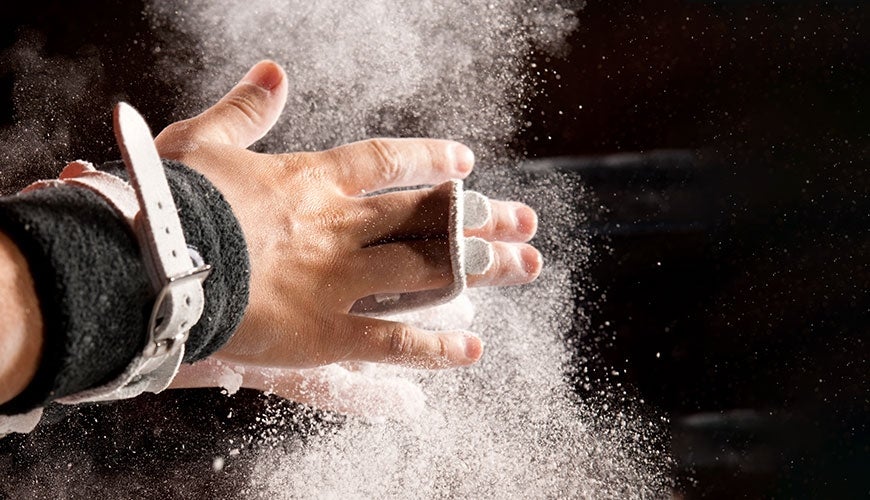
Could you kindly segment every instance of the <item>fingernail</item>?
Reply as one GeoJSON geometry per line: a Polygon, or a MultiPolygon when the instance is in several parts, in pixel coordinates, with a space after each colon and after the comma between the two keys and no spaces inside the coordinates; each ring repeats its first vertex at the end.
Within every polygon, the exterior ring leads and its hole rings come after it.
{"type": "Polygon", "coordinates": [[[534,210],[527,206],[522,205],[515,208],[515,215],[517,223],[517,230],[522,234],[529,238],[533,237],[537,230],[538,222],[537,216],[534,210]]]}
{"type": "Polygon", "coordinates": [[[540,252],[532,246],[527,246],[521,250],[522,265],[523,269],[532,280],[538,277],[543,267],[543,258],[540,252]]]}
{"type": "Polygon", "coordinates": [[[251,83],[260,87],[270,92],[281,83],[283,79],[283,74],[280,68],[276,63],[269,61],[265,61],[257,64],[249,70],[247,74],[243,77],[242,82],[251,83]]]}
{"type": "Polygon", "coordinates": [[[464,351],[466,359],[471,363],[478,361],[482,355],[483,351],[483,344],[480,338],[472,334],[465,334],[464,339],[465,347],[464,351]]]}
{"type": "Polygon", "coordinates": [[[469,148],[461,144],[455,144],[453,147],[453,153],[456,163],[456,169],[462,174],[468,174],[472,169],[474,165],[475,159],[473,151],[469,148]]]}

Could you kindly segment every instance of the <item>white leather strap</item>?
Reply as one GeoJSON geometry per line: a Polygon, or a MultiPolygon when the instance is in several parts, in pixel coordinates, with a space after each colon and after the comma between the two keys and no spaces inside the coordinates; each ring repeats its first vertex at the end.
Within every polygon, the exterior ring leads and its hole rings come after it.
{"type": "Polygon", "coordinates": [[[462,180],[454,179],[442,185],[449,185],[450,193],[450,206],[448,218],[448,234],[453,280],[449,285],[443,288],[398,294],[376,294],[358,300],[350,311],[355,314],[378,315],[390,314],[443,304],[459,296],[467,288],[467,274],[476,275],[485,273],[491,266],[494,260],[492,245],[484,239],[474,237],[466,238],[463,233],[465,228],[480,228],[491,218],[491,209],[489,201],[484,195],[473,191],[464,191],[462,180]]]}
{"type": "Polygon", "coordinates": [[[163,166],[144,118],[128,104],[121,102],[116,106],[114,116],[115,132],[131,181],[139,202],[140,210],[135,221],[135,228],[150,277],[158,295],[150,321],[149,332],[152,336],[144,355],[157,357],[162,356],[175,349],[181,349],[190,329],[200,318],[204,305],[202,283],[211,267],[192,268],[176,206],[163,170],[163,166]]]}

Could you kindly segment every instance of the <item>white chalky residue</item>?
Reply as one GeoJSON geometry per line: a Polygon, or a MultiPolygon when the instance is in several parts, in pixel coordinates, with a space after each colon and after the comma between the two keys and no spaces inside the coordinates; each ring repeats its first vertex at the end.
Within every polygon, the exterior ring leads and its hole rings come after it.
{"type": "MultiPolygon", "coordinates": [[[[542,228],[536,244],[543,248],[547,265],[537,284],[520,288],[471,292],[453,303],[399,318],[431,329],[469,329],[480,334],[486,345],[481,363],[469,369],[428,372],[364,364],[349,372],[331,366],[318,371],[331,395],[340,398],[415,417],[397,422],[375,411],[374,418],[350,418],[346,424],[316,427],[301,444],[259,453],[246,498],[651,498],[667,496],[666,459],[652,443],[661,426],[633,414],[618,394],[601,394],[610,406],[578,400],[568,380],[578,369],[571,366],[571,349],[589,350],[584,344],[567,348],[563,334],[584,321],[573,303],[575,282],[590,251],[578,229],[581,218],[577,204],[589,198],[563,182],[520,181],[512,169],[495,167],[515,163],[506,145],[524,124],[519,110],[535,87],[535,79],[523,72],[532,51],[556,52],[578,21],[569,3],[546,0],[508,0],[424,1],[276,0],[248,2],[223,0],[207,2],[147,2],[147,15],[163,42],[155,51],[161,59],[158,67],[147,69],[161,76],[179,95],[175,119],[187,118],[216,100],[259,58],[272,58],[286,67],[290,81],[288,108],[275,130],[257,146],[270,152],[321,149],[373,136],[429,136],[459,139],[474,148],[478,163],[467,185],[492,197],[523,200],[538,210],[542,228]],[[362,376],[394,388],[390,394],[404,394],[398,407],[377,392],[347,394],[348,381],[362,376]]],[[[23,174],[8,170],[9,165],[61,165],[77,119],[78,102],[100,92],[103,67],[97,53],[76,60],[45,57],[40,39],[22,36],[9,58],[15,77],[16,110],[24,112],[21,124],[0,134],[5,167],[0,167],[0,193],[23,174]]],[[[286,438],[274,432],[294,417],[278,406],[258,417],[260,437],[286,438]]],[[[67,450],[83,478],[92,467],[84,450],[67,450]]],[[[237,390],[240,373],[224,371],[219,382],[229,393],[237,390]]],[[[205,455],[202,462],[222,471],[228,458],[205,455]]],[[[243,453],[232,443],[228,457],[243,453]]]]}
{"type": "Polygon", "coordinates": [[[483,275],[490,269],[494,262],[494,250],[492,244],[481,238],[473,237],[465,239],[465,249],[464,262],[466,271],[468,275],[483,275]]]}
{"type": "Polygon", "coordinates": [[[394,321],[411,323],[428,330],[467,330],[473,322],[475,314],[475,308],[467,294],[463,294],[449,302],[432,307],[391,315],[385,318],[394,321]]]}
{"type": "Polygon", "coordinates": [[[483,227],[489,220],[492,214],[491,205],[488,199],[480,193],[473,191],[464,191],[464,217],[463,224],[466,228],[475,229],[483,227]]]}
{"type": "Polygon", "coordinates": [[[229,396],[230,395],[235,394],[241,387],[243,382],[244,370],[239,367],[231,367],[225,364],[221,363],[221,370],[218,379],[218,386],[223,388],[229,396]]]}
{"type": "MultiPolygon", "coordinates": [[[[336,430],[325,426],[306,435],[305,444],[262,451],[247,494],[265,498],[515,498],[546,497],[597,498],[645,498],[666,496],[667,482],[658,450],[644,438],[658,428],[628,412],[579,401],[569,381],[571,352],[562,335],[578,324],[572,281],[590,254],[579,225],[577,193],[568,182],[520,184],[514,172],[493,165],[513,163],[506,145],[522,125],[519,110],[536,83],[522,71],[532,50],[556,52],[578,19],[563,3],[533,0],[404,1],[376,0],[370,2],[278,0],[252,3],[224,1],[186,4],[151,2],[147,10],[156,29],[167,37],[161,51],[170,84],[200,95],[200,102],[186,100],[177,112],[181,118],[217,99],[256,59],[272,58],[288,69],[290,94],[286,114],[259,147],[268,151],[321,149],[377,135],[446,137],[472,145],[478,161],[468,186],[491,196],[524,200],[539,211],[543,234],[538,238],[549,264],[537,284],[521,288],[470,292],[474,306],[466,299],[399,318],[429,328],[467,328],[481,335],[486,347],[480,364],[468,369],[422,372],[387,366],[365,365],[354,371],[319,369],[317,386],[326,383],[332,396],[346,399],[353,406],[379,407],[383,393],[346,394],[346,376],[405,382],[410,394],[418,394],[410,419],[352,418],[336,430]],[[186,59],[199,60],[194,79],[186,59]],[[178,32],[185,34],[185,44],[174,43],[178,32]],[[191,37],[198,43],[192,50],[187,45],[191,37]]],[[[282,440],[272,433],[288,416],[279,409],[260,417],[262,436],[282,440]]]]}
{"type": "MultiPolygon", "coordinates": [[[[475,327],[481,329],[490,350],[478,366],[465,370],[423,372],[371,365],[369,370],[404,374],[410,380],[415,380],[429,397],[425,411],[404,422],[352,419],[337,432],[311,436],[305,446],[288,451],[278,450],[262,454],[249,491],[270,498],[333,498],[337,497],[424,498],[533,498],[560,496],[575,498],[634,498],[662,496],[664,483],[646,450],[630,447],[622,435],[638,429],[623,416],[607,415],[604,420],[576,400],[560,376],[566,353],[558,335],[545,335],[535,325],[543,321],[553,325],[555,310],[525,309],[515,307],[534,294],[507,296],[495,291],[474,291],[474,300],[479,306],[475,327]]],[[[559,281],[558,272],[548,272],[549,291],[554,280],[559,281]]]]}

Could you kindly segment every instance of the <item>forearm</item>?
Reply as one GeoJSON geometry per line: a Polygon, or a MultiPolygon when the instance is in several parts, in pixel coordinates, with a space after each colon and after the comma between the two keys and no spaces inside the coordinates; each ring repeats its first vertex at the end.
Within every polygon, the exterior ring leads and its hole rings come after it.
{"type": "Polygon", "coordinates": [[[43,343],[43,325],[38,301],[26,260],[17,247],[6,235],[0,232],[0,318],[4,318],[0,326],[0,404],[7,402],[20,393],[30,382],[37,370],[43,343]]]}
{"type": "MultiPolygon", "coordinates": [[[[22,341],[30,332],[3,332],[1,351],[12,347],[13,351],[1,354],[9,369],[0,369],[0,384],[12,386],[2,392],[0,415],[15,415],[63,398],[116,381],[143,349],[147,340],[147,326],[155,295],[148,278],[136,237],[127,225],[101,197],[87,189],[70,185],[35,190],[0,199],[0,228],[16,250],[20,273],[10,272],[2,292],[26,282],[31,298],[29,308],[39,321],[36,327],[40,341],[28,356],[20,352],[22,341]],[[25,359],[37,367],[35,371],[18,367],[25,359]]],[[[184,361],[195,361],[217,350],[235,329],[247,303],[248,268],[244,240],[227,203],[203,177],[180,164],[164,164],[188,244],[214,269],[205,284],[205,311],[187,339],[184,361]]],[[[23,324],[7,313],[4,302],[1,329],[23,324]]],[[[122,174],[117,165],[105,165],[106,170],[122,174]]],[[[29,304],[19,303],[23,311],[29,304]]]]}

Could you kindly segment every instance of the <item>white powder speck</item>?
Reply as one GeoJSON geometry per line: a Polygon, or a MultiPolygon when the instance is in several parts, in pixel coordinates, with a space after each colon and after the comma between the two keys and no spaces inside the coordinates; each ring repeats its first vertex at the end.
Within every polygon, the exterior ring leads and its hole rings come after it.
{"type": "MultiPolygon", "coordinates": [[[[579,400],[568,380],[583,367],[571,367],[572,352],[584,345],[566,345],[565,333],[583,324],[583,312],[574,306],[575,281],[590,251],[578,229],[586,196],[570,179],[528,181],[513,169],[495,167],[517,163],[505,146],[525,122],[520,114],[540,77],[523,73],[532,51],[556,53],[577,22],[574,11],[555,1],[509,0],[426,2],[375,0],[370,2],[274,0],[249,4],[224,0],[204,3],[148,3],[148,16],[163,37],[160,68],[170,84],[200,97],[186,102],[177,110],[181,118],[217,99],[255,60],[268,56],[287,67],[291,88],[286,114],[258,148],[273,151],[321,149],[374,136],[429,136],[459,139],[474,148],[478,164],[467,186],[488,196],[523,200],[539,211],[542,229],[537,242],[545,251],[546,268],[536,285],[500,290],[475,290],[455,303],[398,317],[426,328],[466,328],[479,333],[487,345],[482,361],[470,369],[423,372],[386,366],[363,365],[351,372],[338,367],[320,369],[315,378],[337,401],[382,410],[373,418],[352,418],[338,428],[317,427],[306,433],[305,446],[279,446],[260,454],[249,486],[269,498],[409,498],[523,497],[642,498],[666,496],[668,482],[658,450],[646,438],[657,431],[629,410],[619,394],[601,396],[608,404],[579,400]],[[414,418],[391,418],[383,391],[348,390],[368,377],[372,388],[386,380],[399,384],[410,394],[426,394],[411,408],[393,408],[414,418]],[[185,60],[196,59],[194,79],[185,60]],[[184,45],[173,39],[182,32],[184,45]]],[[[269,438],[291,415],[282,406],[259,416],[261,438],[269,438]]]]}
{"type": "MultiPolygon", "coordinates": [[[[244,371],[241,367],[236,367],[234,368],[224,363],[219,363],[221,370],[218,380],[218,385],[224,389],[228,395],[234,394],[242,387],[244,371]]],[[[231,414],[227,416],[230,418],[231,414]]]]}
{"type": "MultiPolygon", "coordinates": [[[[469,369],[423,372],[386,366],[360,365],[353,373],[327,366],[321,379],[333,398],[381,410],[373,419],[351,418],[341,426],[332,422],[306,430],[305,444],[251,452],[254,467],[249,486],[266,498],[324,497],[419,498],[513,498],[548,497],[595,498],[648,498],[669,496],[665,458],[653,439],[665,423],[637,417],[619,393],[601,395],[601,400],[579,400],[570,381],[586,367],[574,365],[573,352],[593,350],[580,339],[568,345],[565,333],[584,326],[584,311],[573,304],[589,248],[580,227],[589,197],[569,179],[528,179],[511,167],[518,159],[506,147],[519,129],[533,125],[521,116],[538,116],[528,101],[540,76],[524,72],[533,53],[556,53],[578,21],[568,2],[549,0],[478,0],[431,2],[321,0],[272,0],[253,3],[219,0],[210,2],[147,2],[147,16],[162,39],[153,71],[181,96],[175,118],[192,116],[225,92],[259,58],[272,58],[287,68],[291,90],[285,115],[257,148],[270,151],[315,150],[374,136],[432,136],[461,140],[474,148],[478,164],[467,186],[492,197],[523,200],[538,210],[542,229],[536,242],[544,251],[547,266],[535,285],[501,290],[474,290],[453,303],[400,318],[427,328],[467,328],[480,334],[487,346],[481,363],[469,369]],[[351,378],[407,395],[393,408],[379,391],[349,391],[351,378]],[[393,418],[400,412],[415,418],[393,418]]],[[[31,110],[20,125],[0,137],[6,159],[29,158],[28,164],[55,165],[63,153],[72,120],[50,120],[92,89],[99,91],[103,68],[98,54],[75,60],[45,58],[38,40],[22,39],[9,58],[17,81],[36,85],[18,90],[17,107],[31,110]]],[[[297,417],[281,405],[257,417],[259,438],[284,439],[275,432],[297,417]]],[[[243,375],[227,367],[218,382],[230,394],[238,391],[243,375]]],[[[226,457],[212,457],[213,471],[224,471],[226,457]]],[[[0,178],[0,191],[18,179],[14,175],[0,178]]]]}

